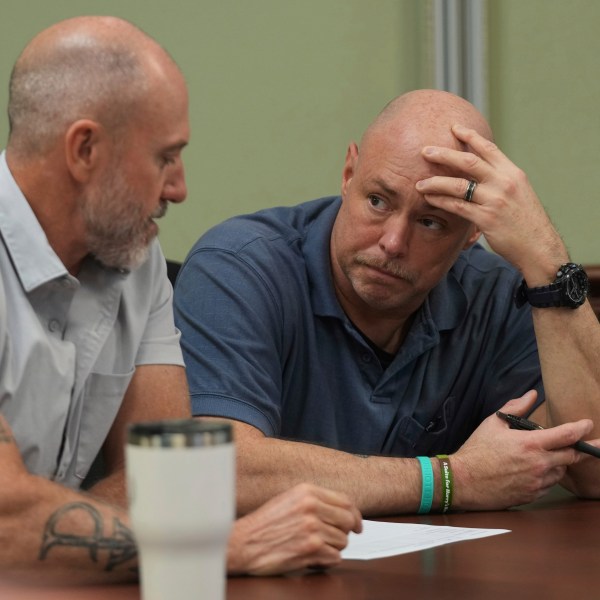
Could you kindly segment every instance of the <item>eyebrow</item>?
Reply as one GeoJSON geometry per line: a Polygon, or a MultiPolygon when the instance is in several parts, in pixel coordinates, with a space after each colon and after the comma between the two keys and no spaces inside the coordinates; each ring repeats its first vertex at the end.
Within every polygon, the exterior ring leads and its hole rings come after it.
{"type": "Polygon", "coordinates": [[[378,186],[389,196],[397,197],[398,196],[398,192],[386,184],[383,180],[379,178],[376,178],[372,181],[378,186]]]}
{"type": "Polygon", "coordinates": [[[168,153],[173,152],[177,152],[183,150],[186,146],[187,148],[188,142],[186,141],[181,141],[172,144],[164,148],[163,151],[168,153]]]}

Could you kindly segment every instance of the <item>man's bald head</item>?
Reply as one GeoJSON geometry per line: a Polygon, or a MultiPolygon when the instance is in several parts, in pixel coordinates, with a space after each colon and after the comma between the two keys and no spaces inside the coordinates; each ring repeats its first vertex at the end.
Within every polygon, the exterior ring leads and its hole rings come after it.
{"type": "Polygon", "coordinates": [[[370,138],[381,134],[397,136],[399,142],[410,144],[414,143],[419,150],[425,145],[459,147],[457,140],[451,135],[451,126],[458,124],[474,129],[484,137],[492,140],[492,131],[482,114],[470,103],[464,99],[451,93],[439,90],[425,89],[409,92],[396,98],[387,104],[363,135],[361,146],[369,142],[370,138]]]}
{"type": "Polygon", "coordinates": [[[174,62],[155,41],[131,23],[114,17],[78,17],[60,22],[41,32],[30,42],[16,62],[11,77],[8,111],[9,115],[10,133],[8,148],[12,153],[27,156],[42,154],[60,137],[72,122],[86,118],[98,121],[113,133],[135,116],[137,103],[146,96],[157,77],[165,77],[165,67],[172,72],[179,72],[174,62]]]}

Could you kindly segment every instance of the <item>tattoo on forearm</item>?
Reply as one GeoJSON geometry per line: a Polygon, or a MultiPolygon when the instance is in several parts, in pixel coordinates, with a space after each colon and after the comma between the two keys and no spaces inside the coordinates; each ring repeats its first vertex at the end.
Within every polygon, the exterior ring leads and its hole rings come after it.
{"type": "Polygon", "coordinates": [[[94,562],[98,562],[104,553],[108,554],[105,567],[105,571],[111,571],[116,567],[136,557],[137,552],[132,532],[117,517],[113,517],[113,534],[109,537],[103,537],[103,518],[100,512],[90,504],[83,502],[74,502],[66,505],[54,513],[47,522],[44,533],[39,559],[44,561],[51,549],[57,546],[76,547],[88,549],[90,558],[94,562]],[[77,534],[68,532],[68,521],[75,511],[82,511],[89,524],[89,531],[87,535],[83,533],[77,534]]]}
{"type": "Polygon", "coordinates": [[[355,454],[356,457],[361,458],[369,458],[369,455],[363,454],[355,454]]]}

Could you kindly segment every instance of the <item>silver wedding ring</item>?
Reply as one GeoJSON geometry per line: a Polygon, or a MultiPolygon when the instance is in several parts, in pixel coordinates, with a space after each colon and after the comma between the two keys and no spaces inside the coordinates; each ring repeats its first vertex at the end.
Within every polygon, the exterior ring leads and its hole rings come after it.
{"type": "Polygon", "coordinates": [[[477,185],[478,184],[474,180],[470,180],[465,194],[464,196],[464,200],[468,202],[471,202],[473,197],[474,192],[477,185]]]}

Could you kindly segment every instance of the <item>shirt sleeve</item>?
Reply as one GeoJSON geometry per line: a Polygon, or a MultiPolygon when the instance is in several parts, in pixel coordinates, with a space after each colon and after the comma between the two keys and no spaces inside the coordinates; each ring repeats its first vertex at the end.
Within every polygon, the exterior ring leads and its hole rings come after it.
{"type": "Polygon", "coordinates": [[[162,364],[184,365],[180,344],[180,332],[175,327],[173,315],[173,289],[167,277],[165,258],[157,241],[151,247],[149,259],[146,264],[135,272],[136,281],[131,284],[136,287],[136,293],[147,294],[151,295],[151,305],[135,361],[136,365],[162,364]]]}
{"type": "Polygon", "coordinates": [[[282,310],[278,295],[269,279],[269,271],[278,271],[276,267],[264,268],[239,253],[211,248],[199,248],[189,256],[179,273],[175,296],[175,321],[182,334],[182,346],[190,390],[193,414],[217,416],[246,422],[270,436],[277,435],[281,428],[282,364],[282,310]]]}

